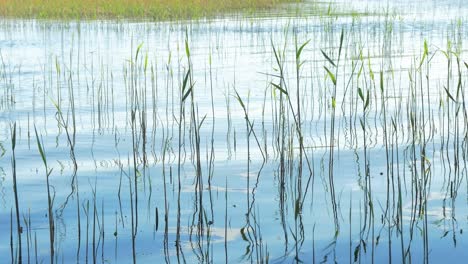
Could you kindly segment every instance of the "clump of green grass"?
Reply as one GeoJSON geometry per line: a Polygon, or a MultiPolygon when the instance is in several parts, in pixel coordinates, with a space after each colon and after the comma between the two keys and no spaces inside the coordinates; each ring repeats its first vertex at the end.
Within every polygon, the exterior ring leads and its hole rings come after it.
{"type": "Polygon", "coordinates": [[[198,18],[205,17],[227,12],[265,9],[273,7],[276,4],[290,2],[299,2],[302,0],[82,0],[78,1],[72,0],[0,0],[0,16],[4,17],[25,18],[58,19],[86,19],[109,18],[139,18],[159,20],[198,18]]]}

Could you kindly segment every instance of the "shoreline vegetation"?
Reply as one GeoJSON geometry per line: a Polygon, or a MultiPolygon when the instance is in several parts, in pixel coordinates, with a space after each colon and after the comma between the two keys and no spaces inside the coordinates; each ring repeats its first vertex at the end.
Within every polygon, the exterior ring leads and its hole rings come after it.
{"type": "Polygon", "coordinates": [[[206,17],[210,17],[225,13],[242,11],[245,12],[251,12],[271,8],[278,4],[300,2],[303,0],[82,0],[78,1],[74,0],[0,0],[0,17],[5,18],[25,18],[48,19],[128,19],[137,18],[141,19],[162,20],[194,19],[206,17]]]}

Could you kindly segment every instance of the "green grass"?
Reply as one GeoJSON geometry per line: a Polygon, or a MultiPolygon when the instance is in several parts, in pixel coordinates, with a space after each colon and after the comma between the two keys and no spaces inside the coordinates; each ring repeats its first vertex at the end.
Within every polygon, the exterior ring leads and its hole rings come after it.
{"type": "Polygon", "coordinates": [[[214,16],[223,13],[241,11],[252,11],[270,8],[279,3],[298,2],[303,0],[78,0],[0,0],[0,16],[10,18],[29,18],[52,19],[100,19],[131,18],[159,20],[188,19],[207,17],[214,16]]]}

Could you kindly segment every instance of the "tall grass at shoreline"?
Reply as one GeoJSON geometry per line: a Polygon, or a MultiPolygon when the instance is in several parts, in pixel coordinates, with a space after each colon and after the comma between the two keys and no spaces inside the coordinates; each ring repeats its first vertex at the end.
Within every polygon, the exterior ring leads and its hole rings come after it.
{"type": "Polygon", "coordinates": [[[85,19],[108,18],[142,18],[158,20],[168,20],[177,19],[198,18],[215,15],[221,13],[236,11],[249,11],[270,8],[277,4],[282,3],[300,2],[302,0],[191,0],[83,0],[79,1],[67,0],[0,0],[0,16],[4,17],[25,18],[58,19],[85,19]]]}
{"type": "MultiPolygon", "coordinates": [[[[0,209],[0,218],[10,222],[10,255],[13,264],[30,257],[30,249],[34,249],[36,261],[87,261],[143,262],[147,255],[171,262],[246,262],[269,263],[270,259],[297,263],[349,259],[349,263],[397,261],[401,263],[428,262],[438,251],[437,238],[444,243],[443,251],[452,250],[447,240],[453,236],[453,251],[465,228],[457,219],[467,211],[464,203],[468,159],[463,153],[468,147],[468,116],[465,105],[467,64],[456,47],[457,29],[450,33],[446,49],[440,49],[438,39],[418,43],[411,32],[394,30],[383,24],[368,35],[384,41],[369,43],[363,30],[368,24],[355,19],[351,25],[323,16],[314,24],[307,21],[249,21],[241,17],[234,26],[232,20],[174,26],[170,23],[122,23],[116,31],[105,23],[51,23],[44,31],[44,53],[49,52],[50,41],[60,40],[61,50],[56,50],[40,65],[42,70],[32,73],[16,64],[20,60],[7,48],[0,72],[0,86],[9,88],[0,99],[9,117],[12,156],[11,185],[16,186],[16,163],[29,166],[18,170],[18,189],[7,188],[10,208],[0,209]],[[416,48],[389,48],[396,41],[414,40],[416,48]],[[104,36],[103,46],[95,46],[90,37],[96,32],[104,36]],[[32,189],[43,191],[33,203],[28,200],[32,189]],[[35,169],[38,183],[31,185],[28,177],[35,169]],[[26,114],[21,105],[31,102],[34,107],[26,114]],[[29,154],[35,136],[38,152],[29,154]],[[104,218],[115,219],[115,225],[106,224],[104,218]],[[20,201],[13,205],[13,195],[17,193],[20,201]],[[25,233],[20,225],[21,214],[24,220],[25,233]],[[113,43],[121,41],[122,46],[114,49],[113,43]],[[161,35],[169,31],[167,43],[161,35]],[[109,56],[103,47],[110,47],[109,56]]],[[[5,22],[6,29],[13,41],[17,28],[15,20],[5,22]]],[[[22,30],[28,34],[42,21],[26,21],[22,30]]],[[[2,182],[0,176],[0,206],[2,201],[2,182]]],[[[0,245],[7,247],[6,235],[0,245]]]]}

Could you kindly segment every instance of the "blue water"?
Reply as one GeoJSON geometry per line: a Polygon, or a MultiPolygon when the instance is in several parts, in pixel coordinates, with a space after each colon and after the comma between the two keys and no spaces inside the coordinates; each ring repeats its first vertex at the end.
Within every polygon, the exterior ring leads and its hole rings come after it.
{"type": "Polygon", "coordinates": [[[178,208],[180,202],[180,262],[254,262],[291,263],[299,260],[305,263],[320,262],[438,262],[462,263],[467,256],[465,232],[467,228],[466,127],[463,98],[466,79],[465,50],[467,6],[461,1],[356,1],[317,5],[309,2],[289,6],[284,10],[264,12],[257,17],[232,15],[209,20],[176,22],[126,21],[76,21],[0,20],[0,144],[0,194],[0,254],[7,263],[17,259],[19,248],[13,190],[11,133],[16,122],[16,169],[20,216],[23,262],[37,260],[50,262],[47,192],[45,169],[37,147],[35,127],[43,145],[49,167],[55,226],[55,259],[64,263],[93,261],[93,252],[97,262],[132,263],[132,220],[138,223],[135,233],[135,256],[138,263],[178,262],[176,241],[178,208]],[[186,100],[179,157],[180,87],[190,65],[197,125],[191,121],[191,96],[186,100]],[[280,84],[278,67],[272,46],[280,52],[284,67],[283,88],[287,89],[291,102],[270,84],[280,84]],[[304,140],[303,163],[299,162],[300,145],[295,120],[298,95],[301,107],[301,129],[304,140]],[[295,43],[299,46],[309,40],[301,55],[299,95],[297,91],[295,43]],[[67,131],[71,136],[75,130],[74,150],[77,166],[75,178],[67,131]],[[324,66],[337,73],[336,99],[333,103],[333,83],[324,66]],[[236,97],[236,90],[246,106],[251,127],[247,129],[244,111],[236,97]],[[364,112],[358,89],[369,95],[370,103],[364,112]],[[457,96],[458,74],[457,55],[460,59],[461,89],[457,96]],[[333,104],[336,108],[334,137],[331,141],[333,104]],[[332,188],[335,193],[337,227],[332,200],[332,188]],[[343,35],[342,53],[338,62],[341,31],[343,35]],[[422,61],[425,41],[428,47],[427,59],[422,61]],[[322,51],[338,66],[338,70],[323,56],[322,51]],[[190,50],[190,64],[185,51],[186,40],[190,50]],[[450,49],[451,69],[444,53],[450,49]],[[180,201],[178,189],[179,163],[181,180],[180,201]],[[137,119],[132,124],[132,109],[136,109],[137,119]],[[412,132],[411,111],[417,123],[412,132]],[[13,257],[10,252],[10,233],[13,238],[13,257]],[[198,154],[201,176],[196,174],[198,154]],[[385,89],[380,89],[381,71],[385,89]],[[136,93],[138,105],[131,104],[136,93]],[[284,132],[279,128],[284,116],[284,132]],[[199,154],[195,150],[199,134],[199,154]],[[402,198],[399,202],[398,179],[402,198]],[[55,104],[62,110],[62,119],[55,104]]]}

